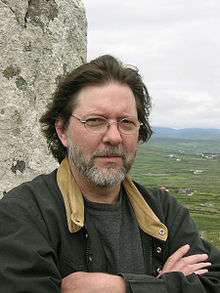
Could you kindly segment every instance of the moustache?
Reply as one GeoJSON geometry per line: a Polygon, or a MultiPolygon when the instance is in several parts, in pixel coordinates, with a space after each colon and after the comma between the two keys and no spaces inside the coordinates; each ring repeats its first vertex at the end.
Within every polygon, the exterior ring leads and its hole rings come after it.
{"type": "Polygon", "coordinates": [[[107,148],[103,150],[99,151],[95,151],[93,155],[93,158],[100,157],[117,156],[122,157],[124,160],[126,157],[126,156],[125,152],[117,148],[111,147],[112,148],[107,148]]]}

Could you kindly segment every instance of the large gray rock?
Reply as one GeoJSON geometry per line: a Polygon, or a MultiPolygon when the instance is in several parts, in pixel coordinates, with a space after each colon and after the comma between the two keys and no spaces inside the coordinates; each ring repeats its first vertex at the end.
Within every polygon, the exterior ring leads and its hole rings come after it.
{"type": "Polygon", "coordinates": [[[48,153],[45,141],[40,132],[40,127],[38,121],[40,117],[45,110],[45,106],[53,93],[60,76],[82,63],[86,57],[86,37],[87,25],[84,7],[81,0],[0,0],[0,124],[0,197],[6,191],[22,182],[30,179],[41,173],[48,173],[58,165],[48,153]]]}

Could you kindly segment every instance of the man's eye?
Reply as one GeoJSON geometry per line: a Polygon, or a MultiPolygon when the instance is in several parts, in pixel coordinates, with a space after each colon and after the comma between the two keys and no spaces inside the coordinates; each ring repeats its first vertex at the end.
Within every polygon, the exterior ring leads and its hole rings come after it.
{"type": "Polygon", "coordinates": [[[127,127],[132,126],[130,127],[135,126],[135,122],[132,120],[125,118],[121,120],[121,125],[127,126],[129,126],[127,127]]]}
{"type": "Polygon", "coordinates": [[[106,120],[102,118],[98,117],[93,117],[86,119],[86,125],[91,127],[100,126],[104,125],[106,122],[106,120]]]}
{"type": "Polygon", "coordinates": [[[121,120],[122,123],[129,124],[133,124],[133,121],[127,118],[125,118],[121,120]]]}

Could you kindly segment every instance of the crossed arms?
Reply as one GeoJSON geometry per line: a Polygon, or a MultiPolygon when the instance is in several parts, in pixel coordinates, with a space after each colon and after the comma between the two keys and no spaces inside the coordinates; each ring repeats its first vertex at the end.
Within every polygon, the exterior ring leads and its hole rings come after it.
{"type": "MultiPolygon", "coordinates": [[[[124,280],[121,276],[107,274],[105,273],[96,273],[76,272],[69,275],[62,280],[61,293],[97,293],[101,292],[110,293],[126,293],[126,284],[124,280]]],[[[165,264],[159,274],[157,278],[160,278],[163,274],[173,272],[180,272],[187,276],[193,274],[201,275],[208,272],[208,267],[212,264],[207,261],[209,255],[205,254],[198,254],[187,256],[186,255],[190,248],[190,245],[185,245],[180,248],[168,258],[165,264]]]]}

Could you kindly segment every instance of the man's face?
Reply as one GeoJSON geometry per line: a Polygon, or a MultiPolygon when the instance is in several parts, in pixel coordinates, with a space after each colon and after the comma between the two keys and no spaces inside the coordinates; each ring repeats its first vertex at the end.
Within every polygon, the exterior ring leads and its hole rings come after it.
{"type": "MultiPolygon", "coordinates": [[[[111,124],[104,133],[95,133],[90,130],[86,129],[84,125],[77,119],[71,116],[68,128],[64,134],[62,141],[64,145],[68,148],[68,153],[73,173],[79,176],[83,176],[88,182],[100,187],[111,187],[121,183],[130,169],[135,157],[138,138],[138,129],[131,134],[124,134],[119,131],[116,123],[111,124]]],[[[133,94],[129,87],[125,85],[121,85],[117,83],[111,83],[100,86],[89,86],[81,90],[78,95],[76,108],[73,111],[73,115],[75,115],[83,120],[87,119],[88,117],[101,116],[109,119],[118,120],[125,117],[133,117],[137,118],[136,102],[133,94]]]]}

